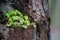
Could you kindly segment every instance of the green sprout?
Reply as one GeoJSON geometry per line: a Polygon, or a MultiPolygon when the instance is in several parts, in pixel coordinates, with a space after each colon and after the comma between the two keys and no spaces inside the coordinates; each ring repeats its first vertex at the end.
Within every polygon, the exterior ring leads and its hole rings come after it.
{"type": "Polygon", "coordinates": [[[24,14],[17,10],[13,10],[11,11],[6,12],[6,13],[5,17],[9,19],[8,20],[7,26],[10,27],[20,27],[27,28],[31,25],[33,25],[35,28],[35,23],[33,21],[32,24],[29,20],[28,16],[26,15],[22,15],[24,14]]]}

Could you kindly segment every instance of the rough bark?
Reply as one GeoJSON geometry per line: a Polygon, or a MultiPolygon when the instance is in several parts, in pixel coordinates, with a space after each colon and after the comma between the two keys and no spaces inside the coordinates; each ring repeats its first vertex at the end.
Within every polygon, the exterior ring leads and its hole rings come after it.
{"type": "MultiPolygon", "coordinates": [[[[14,29],[14,28],[4,28],[4,32],[3,33],[1,33],[2,35],[1,36],[4,36],[2,37],[4,40],[49,40],[50,27],[49,28],[50,20],[48,16],[48,1],[47,0],[15,0],[14,5],[12,4],[14,8],[15,8],[21,11],[21,12],[23,12],[24,14],[29,16],[30,21],[35,21],[37,23],[37,27],[36,28],[31,27],[26,29],[23,29],[23,28],[16,28],[14,29]],[[34,36],[35,35],[35,36],[34,36]]],[[[2,28],[3,28],[3,26],[0,26],[0,27],[2,27],[0,30],[3,30],[2,28]]]]}
{"type": "MultiPolygon", "coordinates": [[[[32,18],[30,19],[36,22],[37,24],[37,30],[36,28],[37,32],[37,40],[49,40],[49,36],[50,30],[49,26],[50,22],[50,19],[48,15],[49,15],[48,10],[48,0],[24,0],[26,1],[22,0],[23,1],[20,0],[20,2],[23,2],[21,4],[23,5],[22,9],[22,13],[23,12],[28,15],[30,16],[28,17],[32,18]]],[[[20,11],[21,9],[21,6],[18,7],[19,4],[16,4],[16,6],[20,11]],[[19,8],[20,8],[20,9],[19,9],[19,8]]]]}

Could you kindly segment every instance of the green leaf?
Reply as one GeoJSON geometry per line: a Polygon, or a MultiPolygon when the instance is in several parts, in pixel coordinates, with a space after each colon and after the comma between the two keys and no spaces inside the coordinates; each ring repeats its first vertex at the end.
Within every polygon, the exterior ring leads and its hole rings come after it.
{"type": "Polygon", "coordinates": [[[18,16],[12,16],[13,20],[19,20],[21,18],[18,16]]]}
{"type": "Polygon", "coordinates": [[[10,15],[11,14],[12,15],[16,15],[17,13],[15,11],[11,11],[10,15]]]}
{"type": "Polygon", "coordinates": [[[12,24],[13,23],[8,23],[7,26],[11,26],[12,24]]]}
{"type": "Polygon", "coordinates": [[[24,22],[28,27],[30,25],[30,21],[29,20],[25,20],[24,22]]]}
{"type": "Polygon", "coordinates": [[[36,26],[35,24],[37,23],[33,22],[29,25],[33,25],[33,27],[37,27],[36,26]]]}
{"type": "Polygon", "coordinates": [[[20,17],[23,17],[23,14],[20,14],[20,17]]]}
{"type": "Polygon", "coordinates": [[[23,24],[24,20],[23,18],[20,18],[20,23],[23,24]]]}
{"type": "Polygon", "coordinates": [[[25,19],[28,19],[28,16],[24,16],[25,19]]]}
{"type": "Polygon", "coordinates": [[[10,17],[10,16],[7,12],[6,15],[9,19],[10,17]]]}
{"type": "Polygon", "coordinates": [[[13,26],[17,26],[17,22],[15,22],[14,21],[13,26]]]}
{"type": "Polygon", "coordinates": [[[36,27],[36,25],[33,25],[33,27],[36,27]]]}
{"type": "Polygon", "coordinates": [[[20,11],[16,10],[14,11],[17,13],[20,11]]]}
{"type": "Polygon", "coordinates": [[[12,21],[12,18],[9,18],[9,21],[12,21]]]}
{"type": "Polygon", "coordinates": [[[23,28],[27,28],[27,26],[25,25],[23,25],[23,28]]]}
{"type": "Polygon", "coordinates": [[[6,12],[11,16],[13,14],[12,11],[8,11],[10,12],[6,12]]]}

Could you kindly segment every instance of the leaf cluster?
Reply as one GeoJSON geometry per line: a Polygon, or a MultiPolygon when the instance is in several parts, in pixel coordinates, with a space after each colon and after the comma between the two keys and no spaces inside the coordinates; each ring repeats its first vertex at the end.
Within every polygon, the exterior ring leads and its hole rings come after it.
{"type": "Polygon", "coordinates": [[[14,10],[10,11],[6,12],[6,13],[5,17],[9,19],[8,20],[7,26],[9,27],[13,26],[11,27],[20,27],[27,28],[31,25],[33,25],[35,28],[35,22],[30,22],[27,15],[22,15],[24,14],[17,10],[14,10]]]}

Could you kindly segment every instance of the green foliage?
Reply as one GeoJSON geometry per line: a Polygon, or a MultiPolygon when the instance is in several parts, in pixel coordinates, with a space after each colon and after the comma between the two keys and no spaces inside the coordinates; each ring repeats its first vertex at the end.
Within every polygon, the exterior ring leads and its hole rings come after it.
{"type": "Polygon", "coordinates": [[[30,26],[31,25],[33,25],[35,28],[35,23],[33,22],[31,23],[28,18],[28,16],[22,14],[20,11],[16,10],[11,10],[13,11],[8,11],[5,16],[6,16],[7,19],[8,17],[8,21],[7,26],[10,27],[10,26],[15,27],[21,27],[26,28],[30,26]]]}

